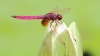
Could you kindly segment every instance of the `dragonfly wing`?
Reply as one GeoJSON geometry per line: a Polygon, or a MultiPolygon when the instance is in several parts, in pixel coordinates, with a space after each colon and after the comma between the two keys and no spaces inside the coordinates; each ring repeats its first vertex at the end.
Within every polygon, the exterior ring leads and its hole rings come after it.
{"type": "Polygon", "coordinates": [[[49,13],[53,13],[54,11],[58,11],[59,9],[57,6],[53,8],[49,13]]]}
{"type": "Polygon", "coordinates": [[[58,14],[59,14],[63,15],[69,12],[70,10],[70,8],[65,8],[65,9],[54,11],[53,12],[53,13],[58,14]]]}
{"type": "Polygon", "coordinates": [[[42,26],[47,26],[50,21],[51,20],[45,19],[44,18],[41,22],[42,26]]]}

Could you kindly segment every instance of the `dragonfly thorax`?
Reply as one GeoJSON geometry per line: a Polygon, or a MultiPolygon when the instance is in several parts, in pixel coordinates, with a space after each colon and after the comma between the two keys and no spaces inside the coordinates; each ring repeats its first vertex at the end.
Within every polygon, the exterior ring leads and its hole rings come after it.
{"type": "Polygon", "coordinates": [[[51,13],[49,13],[45,15],[45,19],[54,20],[58,19],[59,20],[63,19],[61,18],[63,17],[59,14],[55,15],[57,14],[51,13]]]}

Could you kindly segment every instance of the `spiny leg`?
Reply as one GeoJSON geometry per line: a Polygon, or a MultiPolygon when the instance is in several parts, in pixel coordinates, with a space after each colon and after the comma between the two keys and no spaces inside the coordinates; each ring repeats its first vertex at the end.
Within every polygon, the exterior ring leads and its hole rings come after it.
{"type": "Polygon", "coordinates": [[[58,24],[58,27],[61,23],[62,24],[59,20],[55,20],[57,26],[58,24]]]}
{"type": "Polygon", "coordinates": [[[53,21],[54,23],[53,19],[50,23],[50,28],[52,25],[53,21]]]}

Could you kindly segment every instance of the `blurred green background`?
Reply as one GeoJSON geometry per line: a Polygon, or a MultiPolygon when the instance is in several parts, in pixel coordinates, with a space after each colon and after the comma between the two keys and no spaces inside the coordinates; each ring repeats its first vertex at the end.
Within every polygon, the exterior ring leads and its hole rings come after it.
{"type": "Polygon", "coordinates": [[[33,20],[29,21],[19,20],[16,19],[11,17],[13,15],[39,15],[44,14],[48,12],[52,9],[57,6],[61,9],[66,8],[66,7],[71,8],[70,12],[63,16],[62,22],[64,22],[69,26],[71,22],[75,21],[80,32],[82,41],[83,49],[84,50],[88,52],[93,56],[100,56],[100,43],[99,45],[100,39],[100,7],[100,0],[0,0],[0,56],[37,56],[38,52],[39,49],[43,39],[45,35],[46,28],[42,27],[41,22],[41,20],[33,20]]]}

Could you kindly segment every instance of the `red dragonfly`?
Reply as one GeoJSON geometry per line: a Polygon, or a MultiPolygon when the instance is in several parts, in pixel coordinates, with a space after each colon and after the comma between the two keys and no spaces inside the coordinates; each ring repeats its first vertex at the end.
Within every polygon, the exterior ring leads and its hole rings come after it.
{"type": "Polygon", "coordinates": [[[41,23],[43,27],[44,26],[47,26],[50,21],[51,21],[51,25],[55,20],[57,22],[61,20],[62,18],[62,14],[61,16],[62,12],[68,11],[66,12],[68,12],[70,8],[66,8],[61,10],[58,10],[58,7],[55,7],[55,8],[50,11],[50,12],[45,15],[33,16],[13,16],[11,17],[23,20],[29,20],[42,19],[41,23]]]}

